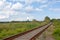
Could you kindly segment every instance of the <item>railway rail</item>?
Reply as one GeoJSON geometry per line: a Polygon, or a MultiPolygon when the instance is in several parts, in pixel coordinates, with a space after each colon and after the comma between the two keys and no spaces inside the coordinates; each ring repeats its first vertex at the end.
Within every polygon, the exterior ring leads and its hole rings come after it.
{"type": "Polygon", "coordinates": [[[15,35],[4,39],[2,40],[35,40],[35,37],[42,34],[48,27],[52,25],[52,22],[49,23],[44,25],[34,29],[27,31],[26,32],[15,35]]]}

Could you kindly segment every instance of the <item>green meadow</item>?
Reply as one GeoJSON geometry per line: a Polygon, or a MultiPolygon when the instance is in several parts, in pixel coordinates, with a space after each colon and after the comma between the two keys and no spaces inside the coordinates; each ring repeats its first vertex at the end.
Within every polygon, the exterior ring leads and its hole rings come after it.
{"type": "Polygon", "coordinates": [[[53,35],[55,39],[56,40],[60,40],[60,20],[55,19],[53,22],[54,27],[55,26],[54,30],[53,35]]]}
{"type": "Polygon", "coordinates": [[[49,23],[50,21],[49,17],[46,17],[44,21],[39,21],[35,20],[31,21],[17,21],[5,22],[0,22],[0,40],[2,40],[7,37],[8,37],[21,33],[28,31],[33,29],[44,25],[49,23]]]}
{"type": "Polygon", "coordinates": [[[0,23],[0,39],[4,39],[4,38],[12,36],[17,34],[20,33],[30,30],[34,28],[36,28],[40,26],[46,24],[42,22],[39,22],[35,21],[37,22],[31,21],[29,22],[12,22],[4,23],[0,23]]]}

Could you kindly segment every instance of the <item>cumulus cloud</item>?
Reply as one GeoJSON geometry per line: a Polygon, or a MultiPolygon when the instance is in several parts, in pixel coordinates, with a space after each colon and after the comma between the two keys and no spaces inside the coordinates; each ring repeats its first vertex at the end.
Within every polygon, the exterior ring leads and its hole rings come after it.
{"type": "MultiPolygon", "coordinates": [[[[9,0],[7,1],[7,0],[0,0],[0,19],[8,18],[11,17],[12,20],[26,20],[29,19],[29,20],[32,20],[34,17],[29,14],[31,12],[35,12],[36,11],[36,12],[41,12],[42,11],[43,12],[44,8],[47,8],[49,6],[57,2],[60,2],[59,0],[54,0],[52,2],[48,2],[48,0],[9,0]],[[39,7],[35,7],[36,5],[33,4],[33,3],[37,3],[38,2],[40,4],[39,7]],[[12,18],[12,16],[17,16],[17,18],[12,18]],[[9,1],[9,2],[8,1],[9,1]],[[47,3],[48,2],[48,3],[47,3]],[[32,4],[33,4],[33,5],[32,4]],[[33,5],[34,5],[34,6],[33,5]]],[[[48,9],[55,12],[60,12],[60,8],[48,9]]]]}
{"type": "Polygon", "coordinates": [[[8,16],[2,15],[0,15],[0,19],[4,19],[9,17],[8,16]]]}
{"type": "Polygon", "coordinates": [[[0,0],[0,9],[4,7],[4,1],[0,0]]]}
{"type": "Polygon", "coordinates": [[[18,18],[12,19],[15,21],[24,21],[29,20],[32,21],[33,19],[34,18],[30,16],[29,18],[28,16],[29,19],[26,18],[28,17],[18,18]]]}
{"type": "Polygon", "coordinates": [[[34,2],[46,3],[48,0],[8,0],[11,2],[25,2],[26,6],[28,4],[30,4],[34,2]]]}
{"type": "Polygon", "coordinates": [[[9,16],[8,12],[4,11],[0,11],[0,19],[5,18],[9,18],[9,16]]]}
{"type": "Polygon", "coordinates": [[[20,14],[14,17],[17,17],[10,20],[19,21],[25,21],[29,19],[30,20],[32,20],[34,17],[32,15],[25,12],[19,12],[20,14]],[[26,18],[29,17],[28,19],[26,18]]]}
{"type": "Polygon", "coordinates": [[[40,12],[44,10],[41,8],[35,8],[32,6],[27,6],[26,8],[25,6],[25,11],[28,12],[35,11],[39,11],[40,12]]]}
{"type": "Polygon", "coordinates": [[[45,3],[48,1],[46,0],[24,0],[25,2],[25,4],[32,4],[34,2],[45,3]]]}
{"type": "Polygon", "coordinates": [[[44,10],[40,8],[35,8],[36,11],[40,11],[40,12],[44,10]]]}
{"type": "Polygon", "coordinates": [[[13,5],[12,8],[13,9],[17,9],[15,10],[19,9],[22,9],[23,7],[24,6],[20,3],[17,3],[13,5]]]}
{"type": "Polygon", "coordinates": [[[16,7],[16,9],[20,7],[19,4],[17,2],[17,5],[12,6],[12,3],[7,2],[4,0],[0,0],[0,19],[5,18],[9,18],[10,15],[17,15],[16,11],[14,11],[11,7],[17,6],[16,7]],[[19,7],[17,7],[18,5],[19,7]]]}
{"type": "Polygon", "coordinates": [[[1,6],[5,3],[3,1],[0,1],[0,6],[1,6]]]}
{"type": "Polygon", "coordinates": [[[34,10],[32,6],[27,6],[26,8],[25,6],[25,11],[29,12],[34,10]]]}

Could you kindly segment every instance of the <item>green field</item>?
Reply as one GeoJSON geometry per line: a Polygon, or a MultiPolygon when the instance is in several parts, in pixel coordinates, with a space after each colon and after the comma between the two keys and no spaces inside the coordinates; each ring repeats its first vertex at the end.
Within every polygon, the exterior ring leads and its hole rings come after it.
{"type": "Polygon", "coordinates": [[[13,35],[27,31],[40,26],[46,24],[46,22],[34,22],[30,21],[32,22],[16,22],[4,23],[0,23],[0,39],[2,39],[13,35]]]}
{"type": "Polygon", "coordinates": [[[53,35],[56,40],[60,40],[60,20],[56,20],[52,21],[54,22],[55,29],[54,30],[53,35]]]}
{"type": "Polygon", "coordinates": [[[0,22],[0,40],[4,39],[4,38],[12,36],[17,34],[22,33],[29,30],[36,28],[40,26],[42,26],[50,22],[50,18],[48,17],[46,17],[44,21],[39,21],[35,20],[31,21],[18,21],[6,22],[5,23],[3,22],[4,23],[0,22]]]}

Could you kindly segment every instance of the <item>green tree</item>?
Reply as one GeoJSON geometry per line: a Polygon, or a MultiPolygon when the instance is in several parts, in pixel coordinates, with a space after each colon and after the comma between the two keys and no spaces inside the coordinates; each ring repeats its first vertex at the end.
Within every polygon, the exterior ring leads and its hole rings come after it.
{"type": "Polygon", "coordinates": [[[34,19],[32,21],[36,22],[38,20],[34,19]]]}
{"type": "Polygon", "coordinates": [[[50,22],[50,18],[47,16],[46,16],[44,21],[46,22],[50,22]]]}

